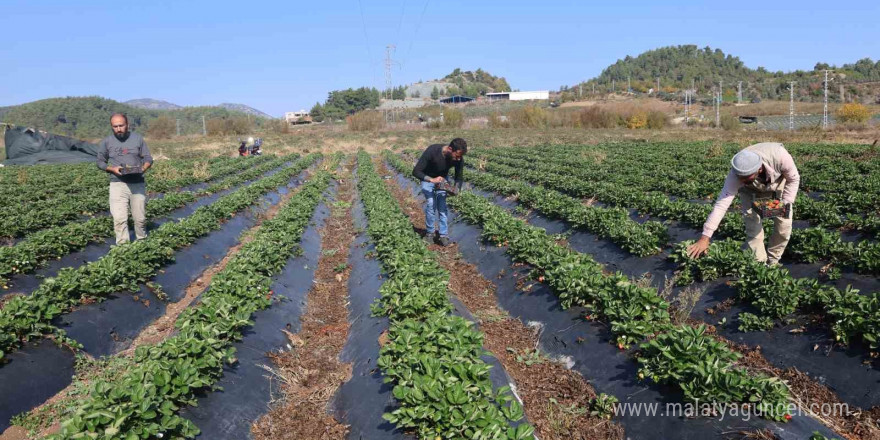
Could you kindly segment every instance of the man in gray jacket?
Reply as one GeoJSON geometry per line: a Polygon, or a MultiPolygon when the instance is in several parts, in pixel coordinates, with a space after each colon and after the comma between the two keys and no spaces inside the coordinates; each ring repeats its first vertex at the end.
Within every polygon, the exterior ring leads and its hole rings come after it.
{"type": "Polygon", "coordinates": [[[128,218],[130,209],[134,223],[136,239],[142,239],[146,237],[145,225],[146,221],[145,211],[146,191],[143,173],[151,167],[153,160],[142,136],[137,133],[129,132],[127,115],[116,113],[111,116],[111,126],[114,134],[107,137],[100,142],[98,147],[97,166],[110,174],[109,202],[111,214],[113,218],[117,245],[129,242],[128,218]]]}

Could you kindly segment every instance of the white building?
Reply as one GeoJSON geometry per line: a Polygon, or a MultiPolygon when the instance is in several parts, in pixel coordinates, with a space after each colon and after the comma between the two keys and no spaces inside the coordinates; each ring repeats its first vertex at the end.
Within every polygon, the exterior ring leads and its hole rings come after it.
{"type": "Polygon", "coordinates": [[[506,92],[488,93],[485,95],[488,100],[508,100],[512,101],[527,100],[549,100],[549,91],[526,91],[522,92],[506,92]]]}
{"type": "Polygon", "coordinates": [[[301,110],[297,112],[286,112],[284,115],[284,119],[289,123],[293,123],[298,121],[302,118],[309,116],[309,112],[305,110],[301,110]]]}

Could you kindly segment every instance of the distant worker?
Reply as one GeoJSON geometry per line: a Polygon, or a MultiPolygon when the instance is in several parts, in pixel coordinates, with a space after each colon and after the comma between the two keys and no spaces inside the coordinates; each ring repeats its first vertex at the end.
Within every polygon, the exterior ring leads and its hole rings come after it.
{"type": "Polygon", "coordinates": [[[240,139],[240,145],[238,151],[240,156],[246,156],[248,155],[248,151],[246,143],[246,141],[241,141],[240,139]]]}
{"type": "Polygon", "coordinates": [[[748,245],[758,261],[771,265],[778,265],[790,238],[792,228],[793,206],[799,189],[800,175],[792,157],[781,143],[766,142],[752,145],[740,151],[732,158],[730,171],[712,211],[704,225],[702,235],[697,242],[687,248],[688,254],[693,259],[705,254],[708,250],[712,235],[716,231],[735,196],[739,193],[748,245]],[[769,242],[769,246],[765,251],[763,227],[761,215],[753,208],[754,201],[763,199],[770,200],[780,200],[785,212],[783,216],[773,217],[774,227],[769,242]]]}
{"type": "Polygon", "coordinates": [[[460,191],[463,181],[463,157],[467,151],[467,144],[465,140],[460,138],[454,138],[449,145],[437,144],[430,145],[423,153],[414,168],[412,174],[421,181],[421,190],[426,199],[426,204],[424,209],[426,224],[426,237],[433,238],[435,242],[443,246],[448,246],[450,242],[448,235],[448,211],[446,202],[447,192],[438,188],[439,185],[448,181],[449,170],[454,167],[456,186],[460,191]],[[435,210],[439,217],[439,233],[435,229],[435,210]]]}
{"type": "Polygon", "coordinates": [[[129,131],[128,119],[125,114],[115,113],[110,118],[113,135],[104,138],[98,145],[97,166],[110,174],[109,197],[109,205],[114,224],[116,244],[122,244],[130,241],[128,224],[129,208],[133,219],[136,239],[146,238],[146,219],[145,214],[146,194],[144,174],[151,166],[153,159],[142,136],[129,131]]]}
{"type": "Polygon", "coordinates": [[[261,155],[261,152],[262,138],[256,138],[254,142],[254,143],[251,154],[257,156],[257,155],[261,155]]]}

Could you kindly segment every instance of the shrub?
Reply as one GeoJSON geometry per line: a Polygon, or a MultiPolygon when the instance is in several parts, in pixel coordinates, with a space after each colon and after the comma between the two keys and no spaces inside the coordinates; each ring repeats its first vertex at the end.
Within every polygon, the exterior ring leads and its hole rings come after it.
{"type": "Polygon", "coordinates": [[[741,126],[739,121],[737,117],[729,114],[726,114],[721,116],[720,122],[721,128],[727,131],[731,131],[738,130],[741,126]]]}
{"type": "Polygon", "coordinates": [[[146,133],[149,138],[166,139],[172,137],[176,132],[177,122],[168,116],[163,115],[150,122],[146,133]]]}
{"type": "Polygon", "coordinates": [[[509,119],[511,127],[524,128],[543,128],[547,126],[548,120],[547,112],[542,108],[531,105],[512,110],[509,115],[509,119]]]}
{"type": "Polygon", "coordinates": [[[625,124],[627,128],[632,129],[638,129],[647,128],[648,118],[647,114],[643,112],[638,112],[625,119],[625,124]]]}
{"type": "Polygon", "coordinates": [[[499,112],[492,112],[488,117],[488,126],[491,128],[509,128],[509,123],[506,119],[502,119],[502,117],[499,112]]]}
{"type": "Polygon", "coordinates": [[[664,128],[668,125],[669,121],[668,115],[660,111],[652,110],[647,113],[646,127],[650,129],[660,129],[664,128]]]}
{"type": "Polygon", "coordinates": [[[838,120],[843,123],[850,123],[863,124],[871,118],[871,113],[867,107],[861,104],[855,103],[848,103],[839,108],[836,115],[838,120]]]}
{"type": "Polygon", "coordinates": [[[611,112],[603,110],[597,106],[592,106],[578,111],[575,115],[574,125],[585,128],[613,128],[617,126],[619,117],[611,112]]]}
{"type": "Polygon", "coordinates": [[[225,135],[244,135],[252,132],[252,124],[247,117],[234,117],[232,118],[215,118],[206,120],[206,130],[208,135],[216,136],[225,135]]]}
{"type": "Polygon", "coordinates": [[[461,128],[464,122],[464,114],[461,110],[454,108],[450,108],[443,111],[443,123],[442,125],[446,128],[461,128]]]}
{"type": "Polygon", "coordinates": [[[385,119],[382,113],[378,111],[362,111],[346,117],[346,122],[350,130],[355,131],[375,131],[385,127],[385,119]]]}

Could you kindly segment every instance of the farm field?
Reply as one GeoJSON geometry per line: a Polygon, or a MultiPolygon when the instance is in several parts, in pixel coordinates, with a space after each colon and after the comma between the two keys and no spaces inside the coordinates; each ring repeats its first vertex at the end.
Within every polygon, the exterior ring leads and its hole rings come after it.
{"type": "Polygon", "coordinates": [[[399,141],[394,149],[323,152],[285,145],[283,154],[247,158],[198,156],[158,161],[148,176],[148,238],[114,247],[105,176],[91,164],[4,167],[0,174],[0,439],[154,438],[547,439],[880,439],[880,158],[870,146],[850,144],[786,143],[801,173],[801,190],[794,205],[795,231],[779,267],[760,265],[743,249],[744,225],[737,206],[732,207],[717,232],[707,257],[692,261],[684,248],[698,237],[739,143],[657,140],[471,147],[465,157],[464,192],[449,199],[451,246],[443,247],[424,239],[423,197],[410,172],[421,151],[399,141]]]}

